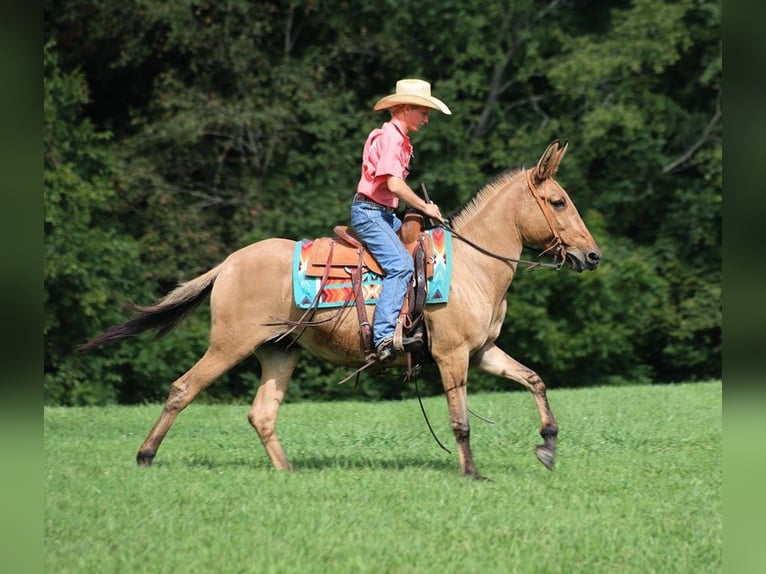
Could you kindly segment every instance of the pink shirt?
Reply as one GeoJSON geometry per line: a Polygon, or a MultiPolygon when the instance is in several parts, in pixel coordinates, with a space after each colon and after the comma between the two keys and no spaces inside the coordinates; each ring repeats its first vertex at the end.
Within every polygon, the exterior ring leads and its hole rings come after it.
{"type": "Polygon", "coordinates": [[[370,133],[364,146],[362,162],[361,175],[357,188],[357,193],[361,194],[382,205],[394,208],[398,206],[399,199],[388,190],[387,181],[388,176],[395,176],[405,180],[409,173],[409,164],[413,153],[413,149],[409,138],[401,128],[397,119],[392,119],[370,133]]]}

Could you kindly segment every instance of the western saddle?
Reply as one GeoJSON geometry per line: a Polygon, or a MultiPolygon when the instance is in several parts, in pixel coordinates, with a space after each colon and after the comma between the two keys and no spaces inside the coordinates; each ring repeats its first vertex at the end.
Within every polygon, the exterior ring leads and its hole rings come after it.
{"type": "MultiPolygon", "coordinates": [[[[306,274],[313,277],[322,277],[317,293],[321,293],[328,279],[351,279],[353,296],[360,325],[360,333],[366,361],[373,361],[375,356],[371,325],[368,319],[362,287],[362,278],[367,271],[382,276],[386,275],[375,259],[364,247],[352,228],[338,225],[334,229],[335,237],[328,237],[315,240],[309,253],[306,274]]],[[[394,348],[400,352],[409,352],[403,348],[402,338],[406,335],[423,341],[425,347],[426,334],[422,312],[427,298],[427,280],[432,277],[434,260],[430,236],[425,231],[424,216],[414,212],[405,212],[402,226],[398,233],[403,244],[413,257],[415,270],[397,322],[394,338],[394,348]]],[[[319,296],[311,305],[317,308],[319,296]]],[[[352,303],[350,299],[344,303],[344,308],[352,303]]]]}

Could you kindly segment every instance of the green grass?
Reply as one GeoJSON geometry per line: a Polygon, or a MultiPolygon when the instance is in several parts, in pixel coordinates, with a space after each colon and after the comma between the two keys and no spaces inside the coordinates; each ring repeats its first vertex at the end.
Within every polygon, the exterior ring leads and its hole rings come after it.
{"type": "Polygon", "coordinates": [[[497,421],[493,426],[472,418],[472,443],[477,467],[492,481],[473,481],[460,476],[443,397],[424,400],[436,432],[454,454],[442,452],[429,435],[416,401],[380,403],[296,403],[283,406],[278,428],[284,446],[298,472],[274,472],[246,416],[247,406],[190,405],[171,429],[151,468],[137,468],[133,458],[161,407],[45,408],[45,572],[66,573],[198,572],[317,573],[587,572],[620,573],[720,572],[722,568],[722,412],[720,382],[695,384],[549,391],[549,399],[560,426],[557,468],[549,473],[534,457],[539,422],[532,398],[526,393],[481,394],[468,397],[473,411],[497,421]]]}

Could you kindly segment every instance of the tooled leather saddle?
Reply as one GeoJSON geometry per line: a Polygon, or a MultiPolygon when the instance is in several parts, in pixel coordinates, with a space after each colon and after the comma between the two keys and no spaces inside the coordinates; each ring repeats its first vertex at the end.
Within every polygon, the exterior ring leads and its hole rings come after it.
{"type": "MultiPolygon", "coordinates": [[[[368,271],[384,277],[385,273],[375,259],[364,247],[352,228],[338,225],[334,229],[335,237],[320,238],[314,241],[307,259],[306,276],[321,278],[319,293],[328,279],[351,278],[353,296],[360,325],[360,333],[366,361],[375,357],[371,325],[368,319],[362,287],[362,278],[368,271]]],[[[434,261],[430,236],[425,231],[424,217],[418,213],[408,212],[403,217],[403,223],[398,234],[407,250],[413,255],[415,271],[401,310],[394,337],[394,348],[403,352],[402,338],[406,335],[425,340],[426,335],[422,313],[427,297],[427,280],[433,276],[434,261]]]]}

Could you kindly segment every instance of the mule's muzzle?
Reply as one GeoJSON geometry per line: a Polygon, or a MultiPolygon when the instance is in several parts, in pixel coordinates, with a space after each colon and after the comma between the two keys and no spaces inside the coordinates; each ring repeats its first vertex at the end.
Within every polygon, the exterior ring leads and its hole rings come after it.
{"type": "Polygon", "coordinates": [[[571,270],[580,273],[586,270],[595,270],[599,265],[602,255],[598,249],[592,249],[585,251],[578,249],[567,250],[566,257],[567,262],[571,270]]]}

